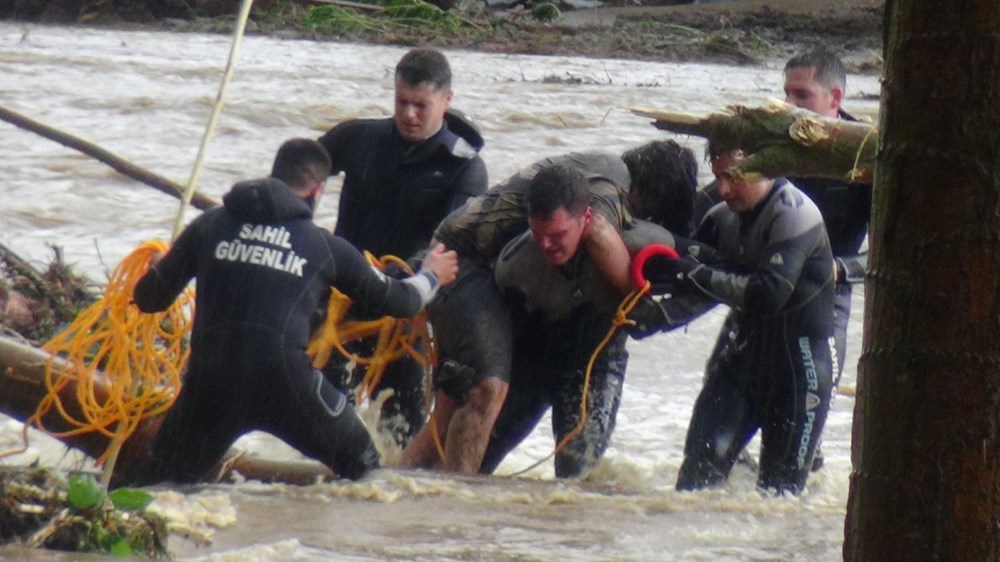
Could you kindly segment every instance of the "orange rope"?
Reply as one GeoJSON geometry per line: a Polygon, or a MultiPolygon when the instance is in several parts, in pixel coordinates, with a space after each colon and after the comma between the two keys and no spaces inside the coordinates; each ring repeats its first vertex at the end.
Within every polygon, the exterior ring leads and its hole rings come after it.
{"type": "Polygon", "coordinates": [[[96,461],[111,470],[119,448],[142,420],[164,413],[173,403],[181,384],[181,371],[187,360],[190,350],[187,339],[194,310],[194,292],[189,287],[166,311],[155,314],[142,314],[131,300],[135,284],[148,270],[153,256],[167,252],[166,244],[157,240],[143,244],[123,260],[114,271],[101,299],[79,314],[71,325],[48,341],[43,348],[52,355],[46,366],[45,381],[48,392],[25,425],[25,449],[27,445],[27,426],[33,425],[52,436],[62,438],[98,431],[112,440],[109,446],[96,461]],[[46,428],[42,420],[54,408],[73,429],[54,431],[46,428]],[[70,413],[59,394],[70,384],[75,384],[75,403],[81,411],[79,418],[70,413]],[[63,357],[68,368],[56,368],[57,357],[63,357]]]}
{"type": "MultiPolygon", "coordinates": [[[[327,316],[324,324],[314,335],[307,349],[315,368],[324,368],[335,350],[350,361],[367,367],[363,380],[355,391],[355,403],[360,404],[367,400],[379,383],[388,364],[408,355],[427,370],[436,360],[432,339],[428,327],[426,310],[408,319],[399,319],[388,316],[366,321],[343,321],[351,305],[351,299],[333,287],[327,307],[327,316]],[[370,357],[363,357],[346,349],[347,343],[377,337],[374,351],[370,357]]],[[[379,260],[366,251],[366,256],[372,265],[382,270],[391,262],[396,263],[412,274],[412,270],[406,262],[395,256],[384,256],[379,260]]]]}
{"type": "Polygon", "coordinates": [[[589,392],[590,380],[594,363],[601,352],[614,335],[620,326],[627,325],[635,325],[634,321],[627,318],[628,313],[634,308],[639,301],[650,289],[651,285],[647,280],[643,287],[627,295],[617,309],[611,326],[601,342],[597,345],[588,362],[584,376],[584,380],[581,391],[581,400],[579,420],[575,427],[559,441],[554,450],[548,455],[525,468],[507,475],[509,477],[521,475],[537,467],[560,452],[568,443],[582,432],[586,424],[588,410],[587,401],[589,392]]]}

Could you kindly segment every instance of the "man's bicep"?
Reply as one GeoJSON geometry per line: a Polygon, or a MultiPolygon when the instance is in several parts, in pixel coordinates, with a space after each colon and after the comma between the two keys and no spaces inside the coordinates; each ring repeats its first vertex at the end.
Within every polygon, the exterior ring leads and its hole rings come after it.
{"type": "Polygon", "coordinates": [[[584,242],[586,250],[606,279],[622,293],[628,293],[633,289],[629,275],[629,269],[631,257],[620,232],[616,229],[600,214],[595,214],[585,232],[584,242]]]}
{"type": "Polygon", "coordinates": [[[183,231],[171,248],[137,283],[134,289],[133,298],[137,306],[144,312],[151,312],[165,310],[185,288],[196,273],[195,253],[197,249],[197,241],[193,231],[197,228],[193,225],[183,231]]]}

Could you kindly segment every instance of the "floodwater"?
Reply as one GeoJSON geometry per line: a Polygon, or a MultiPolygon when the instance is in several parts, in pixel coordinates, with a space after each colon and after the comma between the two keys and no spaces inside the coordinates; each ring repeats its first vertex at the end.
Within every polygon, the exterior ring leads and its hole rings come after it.
{"type": "MultiPolygon", "coordinates": [[[[628,344],[632,355],[616,432],[604,462],[587,482],[556,482],[550,460],[518,476],[508,476],[546,457],[554,447],[547,420],[499,468],[497,477],[457,478],[445,475],[384,469],[362,483],[339,482],[303,487],[243,483],[161,491],[160,507],[212,537],[208,546],[174,535],[170,544],[179,560],[575,560],[839,561],[850,468],[850,429],[863,304],[858,294],[852,319],[847,367],[824,436],[826,466],[811,477],[801,498],[760,497],[750,470],[738,466],[725,488],[697,493],[677,493],[672,488],[681,459],[687,422],[723,311],[717,310],[683,330],[628,344]]],[[[0,23],[0,105],[95,143],[151,171],[186,185],[194,165],[230,50],[229,36],[11,25],[0,23]]],[[[536,159],[573,150],[604,149],[617,152],[665,135],[628,111],[633,105],[700,114],[735,104],[761,105],[768,97],[781,97],[781,60],[755,68],[448,51],[455,78],[454,106],[476,120],[488,144],[483,154],[493,181],[536,159]]],[[[289,136],[317,137],[336,121],[392,113],[392,70],[403,48],[246,37],[197,183],[200,191],[219,198],[234,181],[267,174],[274,151],[289,136]]],[[[63,247],[67,260],[99,281],[142,240],[170,238],[179,202],[116,172],[98,162],[36,135],[0,121],[0,242],[40,265],[50,257],[49,243],[63,247]]],[[[42,435],[32,432],[32,448],[8,462],[70,465],[78,460],[42,435]]],[[[874,113],[879,86],[876,77],[850,76],[846,109],[859,114],[874,113]]],[[[297,453],[264,434],[252,434],[237,444],[260,455],[297,460],[297,453]]],[[[0,548],[0,560],[82,560],[78,554],[70,557],[0,548]]],[[[319,224],[332,226],[336,213],[336,189],[329,189],[316,214],[319,224]]],[[[20,442],[20,424],[0,417],[0,450],[20,442]]],[[[700,138],[677,137],[701,154],[700,138]]],[[[399,453],[386,450],[388,464],[399,453]]],[[[185,221],[199,212],[188,208],[185,221]]]]}

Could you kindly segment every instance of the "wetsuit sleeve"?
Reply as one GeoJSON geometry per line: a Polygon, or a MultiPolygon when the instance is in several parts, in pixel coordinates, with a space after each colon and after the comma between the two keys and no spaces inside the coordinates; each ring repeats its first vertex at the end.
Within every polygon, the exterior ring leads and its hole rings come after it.
{"type": "Polygon", "coordinates": [[[387,276],[373,268],[356,248],[342,238],[324,233],[332,259],[331,284],[350,298],[365,310],[375,314],[403,317],[414,316],[433,297],[437,281],[429,274],[419,273],[409,280],[398,281],[387,276]]]}
{"type": "Polygon", "coordinates": [[[480,195],[486,191],[488,184],[488,176],[485,164],[481,157],[477,155],[467,163],[456,177],[454,187],[447,211],[450,212],[461,207],[468,199],[480,195]]]}
{"type": "Polygon", "coordinates": [[[207,214],[203,214],[186,228],[159,262],[150,268],[146,274],[137,282],[133,294],[133,300],[140,310],[147,313],[162,311],[168,308],[196,274],[196,258],[198,235],[202,223],[207,214]]]}
{"type": "Polygon", "coordinates": [[[684,237],[673,235],[674,241],[673,246],[681,257],[689,257],[698,262],[711,267],[721,267],[724,262],[721,254],[714,248],[708,244],[684,237]]]}
{"type": "Polygon", "coordinates": [[[858,255],[844,256],[837,256],[836,259],[838,266],[843,272],[843,276],[840,280],[840,282],[851,284],[863,283],[867,269],[868,253],[866,252],[858,255]]]}
{"type": "Polygon", "coordinates": [[[349,152],[349,146],[345,146],[350,142],[352,135],[348,133],[351,126],[351,122],[346,122],[336,125],[319,138],[318,140],[326,149],[330,156],[332,164],[330,175],[335,175],[343,171],[345,167],[345,157],[349,152]]]}
{"type": "Polygon", "coordinates": [[[733,272],[703,264],[698,264],[685,274],[687,279],[706,294],[742,311],[766,314],[780,311],[790,299],[809,257],[816,247],[825,243],[826,235],[818,211],[814,214],[783,212],[776,214],[770,225],[770,235],[755,269],[747,273],[733,272]]]}

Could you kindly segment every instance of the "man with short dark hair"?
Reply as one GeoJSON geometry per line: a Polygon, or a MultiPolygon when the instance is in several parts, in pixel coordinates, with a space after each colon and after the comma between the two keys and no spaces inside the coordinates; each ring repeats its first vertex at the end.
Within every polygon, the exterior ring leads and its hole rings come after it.
{"type": "Polygon", "coordinates": [[[485,191],[487,184],[487,168],[478,153],[484,141],[474,126],[460,113],[449,111],[453,97],[451,68],[442,53],[434,49],[416,48],[406,53],[397,64],[395,76],[395,115],[390,119],[355,119],[338,124],[319,139],[331,155],[331,174],[344,173],[335,232],[359,248],[380,256],[390,254],[406,259],[427,248],[436,227],[447,214],[468,199],[485,191]]]}
{"type": "MultiPolygon", "coordinates": [[[[390,255],[409,260],[428,248],[435,228],[453,210],[459,207],[468,199],[484,192],[487,186],[487,168],[478,153],[484,142],[476,128],[459,112],[450,110],[453,95],[451,70],[447,58],[438,50],[414,47],[399,60],[395,70],[395,111],[393,117],[380,119],[355,119],[336,125],[318,140],[328,149],[332,159],[331,174],[344,173],[335,232],[359,248],[380,257],[390,255]]],[[[404,358],[388,365],[376,393],[386,388],[393,389],[394,395],[384,402],[380,427],[390,431],[398,444],[404,445],[425,422],[423,369],[411,359],[404,358]]],[[[347,360],[337,356],[326,371],[341,387],[348,388],[357,384],[358,372],[348,373],[344,366],[347,360]]],[[[356,352],[369,356],[374,345],[365,341],[356,352]]],[[[371,317],[364,311],[351,307],[352,319],[371,317]]]]}
{"type": "MultiPolygon", "coordinates": [[[[555,164],[538,171],[527,192],[529,230],[506,245],[494,268],[497,286],[515,311],[515,339],[510,392],[497,419],[480,471],[490,474],[504,457],[529,434],[548,408],[552,408],[553,437],[558,445],[579,424],[585,364],[611,325],[613,314],[622,297],[580,251],[581,239],[594,214],[590,206],[591,194],[584,174],[573,167],[555,164]]],[[[566,443],[555,457],[555,475],[560,478],[580,477],[595,465],[608,446],[617,413],[628,355],[625,349],[626,333],[620,330],[599,355],[592,369],[587,397],[588,409],[584,431],[566,443]]]]}
{"type": "MultiPolygon", "coordinates": [[[[574,167],[558,162],[539,170],[531,181],[526,195],[529,230],[508,243],[495,263],[494,274],[498,289],[508,302],[513,314],[514,338],[510,390],[494,426],[479,472],[491,473],[506,455],[529,434],[548,408],[552,408],[553,435],[559,448],[555,456],[555,475],[560,478],[582,477],[595,466],[607,449],[615,423],[628,356],[624,345],[632,329],[620,329],[609,335],[624,296],[598,264],[596,257],[582,248],[586,231],[599,215],[592,205],[597,202],[586,175],[574,167]],[[586,418],[580,419],[582,401],[587,400],[586,418]],[[588,375],[588,364],[593,355],[593,363],[588,375]]],[[[615,223],[630,255],[652,242],[674,246],[685,254],[692,250],[662,227],[643,221],[615,223]]],[[[671,297],[669,305],[646,298],[656,315],[635,337],[676,328],[708,308],[676,308],[671,297]]],[[[616,207],[626,209],[623,192],[616,207]]]]}
{"type": "Polygon", "coordinates": [[[332,285],[366,307],[381,313],[404,317],[413,315],[433,297],[439,284],[451,283],[458,269],[456,256],[440,247],[430,251],[418,274],[399,282],[374,271],[355,247],[314,224],[311,217],[328,178],[330,162],[325,149],[314,140],[292,139],[280,146],[269,178],[237,183],[224,198],[222,207],[206,211],[187,226],[168,251],[136,284],[133,300],[142,312],[165,310],[192,279],[197,278],[197,307],[191,339],[191,356],[180,394],[165,418],[152,446],[149,482],[166,480],[185,484],[203,479],[238,437],[254,429],[270,432],[308,456],[323,462],[340,476],[357,480],[380,463],[367,429],[345,397],[313,369],[306,351],[309,335],[309,320],[332,285]]]}

